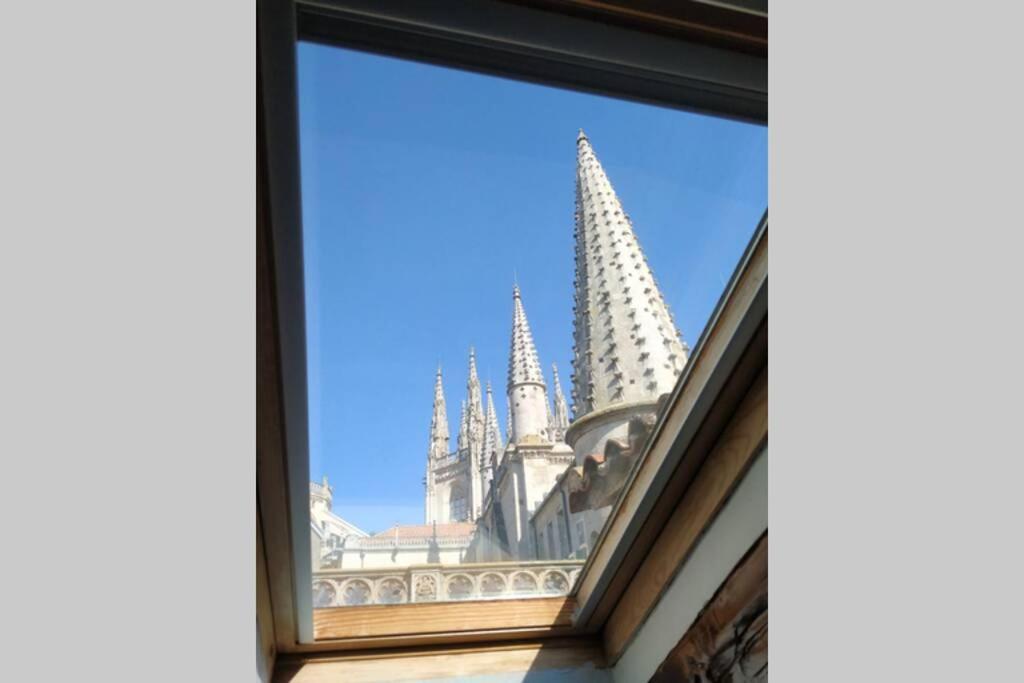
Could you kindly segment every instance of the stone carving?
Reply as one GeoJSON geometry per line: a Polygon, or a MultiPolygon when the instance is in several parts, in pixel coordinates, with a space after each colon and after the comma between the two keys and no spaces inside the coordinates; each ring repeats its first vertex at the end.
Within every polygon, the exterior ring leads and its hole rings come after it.
{"type": "Polygon", "coordinates": [[[669,394],[664,394],[659,399],[656,413],[633,417],[629,422],[626,442],[610,439],[606,442],[604,453],[588,455],[582,465],[571,468],[566,474],[570,511],[574,513],[602,508],[614,503],[634,465],[643,451],[644,446],[654,427],[657,415],[667,400],[669,394]]]}
{"type": "Polygon", "coordinates": [[[437,598],[437,585],[434,576],[419,576],[416,582],[416,602],[422,602],[435,601],[437,598]]]}
{"type": "Polygon", "coordinates": [[[563,595],[568,594],[584,562],[580,560],[564,560],[550,563],[530,562],[491,563],[483,566],[459,565],[409,568],[405,570],[315,570],[311,586],[315,608],[379,604],[400,604],[456,600],[563,595]]]}
{"type": "Polygon", "coordinates": [[[381,581],[378,587],[378,602],[385,604],[403,603],[406,602],[407,593],[405,584],[401,580],[394,578],[388,578],[381,581]]]}
{"type": "Polygon", "coordinates": [[[314,592],[313,603],[315,608],[322,608],[334,606],[336,597],[336,591],[334,587],[330,582],[324,581],[318,581],[313,585],[314,592]]]}
{"type": "Polygon", "coordinates": [[[343,600],[345,605],[362,605],[370,602],[372,592],[369,584],[361,580],[352,580],[347,583],[343,591],[343,600]]]}
{"type": "Polygon", "coordinates": [[[483,575],[480,579],[480,592],[483,597],[493,597],[504,593],[506,588],[506,580],[498,574],[490,573],[483,575]]]}
{"type": "Polygon", "coordinates": [[[561,594],[568,593],[569,585],[567,578],[561,572],[553,571],[549,571],[545,573],[543,580],[544,592],[548,593],[561,594]]]}
{"type": "Polygon", "coordinates": [[[524,572],[518,572],[513,577],[513,591],[517,593],[531,593],[536,592],[538,587],[536,578],[531,574],[524,572]]]}
{"type": "Polygon", "coordinates": [[[454,600],[462,600],[470,598],[473,592],[473,582],[467,575],[455,575],[448,580],[447,587],[447,594],[449,599],[454,600]]]}

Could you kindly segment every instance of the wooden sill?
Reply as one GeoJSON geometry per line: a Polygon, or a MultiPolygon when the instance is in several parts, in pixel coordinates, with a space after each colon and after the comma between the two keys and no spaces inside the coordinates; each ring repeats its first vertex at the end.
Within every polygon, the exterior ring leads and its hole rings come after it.
{"type": "Polygon", "coordinates": [[[399,638],[423,635],[457,635],[478,632],[510,631],[519,634],[554,635],[571,633],[576,602],[572,597],[563,597],[514,600],[450,602],[327,608],[313,610],[314,632],[317,641],[359,640],[385,638],[399,638]]]}
{"type": "Polygon", "coordinates": [[[465,677],[492,676],[503,673],[516,675],[518,681],[527,670],[531,680],[538,672],[545,671],[551,680],[559,680],[557,670],[590,668],[601,669],[606,667],[600,642],[595,638],[574,637],[504,643],[489,642],[473,645],[451,645],[440,647],[421,647],[357,652],[284,655],[275,669],[273,683],[324,683],[328,681],[343,681],[347,683],[368,683],[380,681],[418,681],[437,678],[448,680],[465,677]]]}

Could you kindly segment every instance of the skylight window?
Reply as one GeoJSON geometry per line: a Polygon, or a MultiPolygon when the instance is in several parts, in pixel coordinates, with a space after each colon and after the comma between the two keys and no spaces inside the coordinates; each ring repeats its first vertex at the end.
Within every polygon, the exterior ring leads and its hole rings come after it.
{"type": "Polygon", "coordinates": [[[452,601],[536,598],[570,594],[656,419],[660,397],[670,393],[767,204],[766,131],[760,127],[325,46],[299,43],[299,85],[310,434],[310,516],[322,533],[313,533],[313,607],[320,609],[452,601]],[[603,278],[602,252],[616,255],[619,242],[634,245],[625,277],[603,278]],[[630,296],[630,281],[645,283],[641,302],[630,296]]]}

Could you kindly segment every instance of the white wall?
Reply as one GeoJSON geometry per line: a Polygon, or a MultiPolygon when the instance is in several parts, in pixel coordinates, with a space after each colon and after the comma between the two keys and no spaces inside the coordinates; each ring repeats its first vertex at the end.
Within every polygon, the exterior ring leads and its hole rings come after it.
{"type": "Polygon", "coordinates": [[[767,506],[767,448],[757,457],[737,488],[716,517],[612,671],[615,683],[632,683],[649,680],[661,663],[690,627],[697,616],[741,559],[768,527],[767,506]]]}

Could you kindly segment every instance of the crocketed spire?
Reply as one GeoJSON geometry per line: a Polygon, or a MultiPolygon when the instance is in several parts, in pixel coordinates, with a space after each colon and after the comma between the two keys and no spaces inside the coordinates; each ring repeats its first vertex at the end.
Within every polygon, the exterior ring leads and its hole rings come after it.
{"type": "Polygon", "coordinates": [[[515,385],[529,383],[544,385],[544,380],[541,370],[537,352],[523,306],[519,286],[515,285],[513,291],[513,322],[510,359],[508,373],[508,385],[509,391],[515,385]]]}
{"type": "Polygon", "coordinates": [[[469,447],[469,436],[466,400],[461,400],[460,417],[460,423],[457,441],[457,449],[461,451],[469,447]]]}
{"type": "Polygon", "coordinates": [[[542,439],[546,438],[549,426],[547,418],[548,406],[546,388],[537,353],[524,309],[518,285],[515,285],[513,291],[513,321],[508,376],[508,397],[512,418],[509,434],[509,440],[518,444],[526,436],[534,436],[542,439]]]}
{"type": "Polygon", "coordinates": [[[470,346],[465,422],[466,426],[466,436],[463,446],[467,449],[470,463],[471,491],[471,501],[472,519],[478,517],[482,510],[482,503],[485,486],[483,479],[482,457],[485,425],[485,418],[481,396],[481,388],[477,372],[475,350],[470,346]]]}
{"type": "Polygon", "coordinates": [[[449,430],[442,379],[442,372],[439,365],[436,375],[434,392],[433,411],[431,422],[429,454],[433,457],[443,457],[447,455],[449,442],[449,430]]]}
{"type": "Polygon", "coordinates": [[[588,413],[623,402],[651,400],[671,390],[687,359],[687,351],[637,240],[632,224],[582,129],[577,139],[576,203],[575,222],[576,261],[573,378],[573,412],[577,420],[588,413]]]}
{"type": "Polygon", "coordinates": [[[493,473],[503,449],[502,437],[494,405],[491,385],[489,381],[486,386],[486,415],[483,445],[483,455],[480,466],[484,474],[483,480],[485,489],[489,486],[493,473]]]}
{"type": "Polygon", "coordinates": [[[467,385],[467,418],[469,435],[471,439],[482,442],[484,427],[484,413],[481,394],[481,388],[476,365],[475,349],[470,346],[469,367],[467,385]]]}

